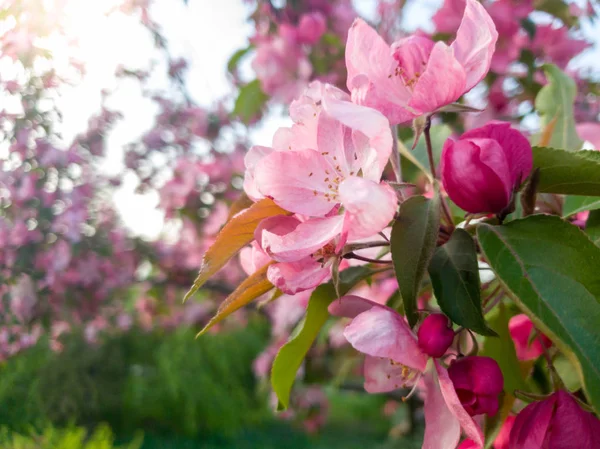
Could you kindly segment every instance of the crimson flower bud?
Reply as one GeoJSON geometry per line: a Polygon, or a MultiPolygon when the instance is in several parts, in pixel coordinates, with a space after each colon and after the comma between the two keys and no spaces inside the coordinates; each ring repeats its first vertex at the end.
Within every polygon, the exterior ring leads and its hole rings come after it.
{"type": "Polygon", "coordinates": [[[559,390],[543,401],[532,403],[523,409],[517,416],[510,434],[508,449],[563,449],[567,448],[588,449],[600,448],[600,420],[591,413],[584,411],[572,396],[567,391],[559,390]]]}
{"type": "Polygon", "coordinates": [[[532,334],[535,330],[532,322],[524,313],[511,318],[509,322],[509,331],[512,339],[515,345],[516,353],[519,360],[526,361],[533,360],[540,356],[543,352],[543,348],[549,348],[552,343],[546,336],[540,333],[532,339],[532,334]]]}
{"type": "Polygon", "coordinates": [[[499,407],[498,395],[503,391],[503,375],[496,361],[490,357],[476,356],[469,356],[454,361],[448,369],[449,376],[452,381],[462,405],[471,416],[482,414],[494,415],[497,411],[499,407]]]}
{"type": "Polygon", "coordinates": [[[444,314],[431,314],[425,318],[418,330],[418,345],[426,354],[432,357],[439,357],[443,356],[454,340],[454,333],[450,325],[450,321],[444,314]]]}
{"type": "Polygon", "coordinates": [[[513,193],[532,171],[532,149],[527,139],[518,131],[511,128],[509,123],[501,122],[493,122],[482,127],[465,132],[457,141],[449,139],[445,142],[441,159],[441,175],[444,188],[451,199],[464,210],[471,213],[500,213],[509,206],[513,193]]]}

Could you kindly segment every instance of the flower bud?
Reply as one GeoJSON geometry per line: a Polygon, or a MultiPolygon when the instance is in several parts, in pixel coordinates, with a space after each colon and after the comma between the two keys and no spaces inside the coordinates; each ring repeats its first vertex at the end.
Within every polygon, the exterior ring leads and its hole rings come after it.
{"type": "Polygon", "coordinates": [[[432,357],[439,357],[443,356],[454,340],[454,333],[451,327],[450,321],[444,314],[431,314],[425,318],[418,330],[418,345],[426,354],[432,357]]]}
{"type": "Polygon", "coordinates": [[[593,414],[583,410],[572,396],[567,391],[559,390],[543,401],[532,403],[523,409],[517,416],[510,434],[508,449],[560,449],[564,448],[593,449],[600,447],[600,420],[593,414]]]}
{"type": "Polygon", "coordinates": [[[311,45],[317,43],[325,32],[327,27],[325,18],[320,12],[315,12],[308,14],[304,14],[301,18],[298,25],[298,42],[305,43],[311,45]]]}
{"type": "Polygon", "coordinates": [[[549,348],[552,344],[548,337],[540,333],[532,338],[532,334],[535,330],[532,322],[524,313],[511,318],[509,322],[509,331],[512,339],[515,345],[516,353],[519,360],[525,361],[534,360],[540,356],[543,352],[543,347],[549,348]]]}
{"type": "Polygon", "coordinates": [[[490,357],[474,356],[470,356],[455,360],[448,369],[449,376],[452,381],[462,405],[471,416],[482,414],[494,415],[497,411],[499,407],[498,395],[503,391],[503,375],[496,361],[490,357]]]}
{"type": "Polygon", "coordinates": [[[511,128],[509,123],[493,122],[485,126],[466,132],[457,140],[448,139],[444,146],[441,159],[441,173],[444,189],[452,200],[465,211],[472,213],[500,213],[509,206],[513,193],[528,176],[532,168],[532,149],[527,139],[518,131],[511,128]]]}

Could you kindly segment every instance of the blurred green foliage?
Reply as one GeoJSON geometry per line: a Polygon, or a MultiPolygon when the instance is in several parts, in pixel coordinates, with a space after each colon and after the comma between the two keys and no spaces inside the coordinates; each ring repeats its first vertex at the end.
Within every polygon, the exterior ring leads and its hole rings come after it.
{"type": "MultiPolygon", "coordinates": [[[[274,416],[266,392],[257,385],[252,370],[253,360],[268,342],[268,323],[252,319],[245,329],[209,334],[195,340],[194,329],[180,329],[171,333],[160,331],[146,332],[136,329],[120,335],[106,335],[95,345],[86,344],[82,335],[75,333],[65,338],[62,352],[54,353],[45,341],[0,365],[0,432],[0,449],[138,449],[142,431],[144,435],[142,449],[278,449],[282,447],[293,449],[359,448],[390,449],[398,446],[398,441],[389,441],[390,420],[381,414],[385,397],[357,391],[342,391],[328,387],[329,409],[327,425],[316,435],[308,435],[299,424],[278,419],[274,416]],[[115,445],[112,431],[118,437],[115,445]]],[[[403,439],[401,444],[408,449],[419,447],[419,440],[403,439]]]]}
{"type": "Polygon", "coordinates": [[[60,426],[74,424],[91,428],[101,422],[107,422],[116,433],[131,433],[141,429],[170,432],[193,436],[202,433],[226,434],[263,420],[270,415],[265,398],[256,394],[255,381],[251,368],[253,360],[263,347],[267,338],[266,328],[261,323],[251,323],[247,329],[215,335],[207,335],[196,341],[193,329],[181,329],[169,334],[136,330],[106,338],[99,345],[89,345],[77,333],[68,337],[62,353],[52,353],[45,342],[9,360],[0,369],[0,426],[16,431],[27,431],[33,426],[39,430],[48,423],[60,426]]]}
{"type": "Polygon", "coordinates": [[[42,433],[35,433],[28,435],[22,435],[10,432],[6,429],[0,433],[0,446],[3,449],[140,449],[142,442],[142,437],[140,436],[128,444],[115,446],[114,442],[115,438],[109,427],[105,425],[100,425],[93,433],[89,433],[83,428],[77,428],[73,427],[61,430],[59,430],[48,426],[42,433]]]}

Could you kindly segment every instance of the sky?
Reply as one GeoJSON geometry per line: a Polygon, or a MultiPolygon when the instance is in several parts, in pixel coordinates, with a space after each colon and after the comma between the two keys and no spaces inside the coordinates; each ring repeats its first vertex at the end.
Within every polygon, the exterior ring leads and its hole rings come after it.
{"type": "MultiPolygon", "coordinates": [[[[136,18],[119,15],[105,17],[102,12],[112,0],[93,1],[87,0],[75,0],[73,9],[69,12],[74,33],[78,37],[81,57],[88,68],[83,82],[74,87],[64,89],[58,104],[65,114],[61,130],[67,142],[85,129],[88,118],[100,108],[100,89],[105,88],[115,91],[107,105],[123,112],[125,118],[112,132],[108,141],[108,157],[101,169],[109,173],[117,173],[122,166],[123,145],[133,141],[151,127],[156,109],[152,102],[142,97],[138,83],[130,80],[116,84],[114,74],[118,64],[145,69],[153,53],[153,45],[146,30],[138,23],[136,18]]],[[[254,27],[246,20],[251,11],[243,0],[189,0],[186,6],[182,0],[155,0],[150,16],[162,26],[173,54],[187,57],[191,62],[187,77],[187,86],[193,98],[201,105],[208,106],[231,91],[231,85],[228,80],[226,66],[229,57],[238,49],[245,47],[254,27]]],[[[157,210],[158,198],[156,194],[140,195],[134,193],[136,182],[133,175],[124,179],[123,186],[114,194],[114,202],[124,222],[134,233],[147,238],[157,238],[163,226],[163,215],[157,210]]],[[[411,0],[406,16],[410,19],[405,23],[406,30],[431,29],[430,17],[443,0],[411,0]]],[[[287,125],[290,121],[279,113],[275,113],[251,134],[254,144],[270,145],[273,132],[279,127],[287,125]]],[[[577,65],[594,63],[597,69],[600,58],[600,27],[586,26],[586,35],[596,37],[595,48],[577,61],[577,65]]],[[[375,0],[354,0],[355,7],[365,18],[373,17],[375,0]]],[[[157,87],[166,82],[165,78],[156,80],[157,87]]]]}

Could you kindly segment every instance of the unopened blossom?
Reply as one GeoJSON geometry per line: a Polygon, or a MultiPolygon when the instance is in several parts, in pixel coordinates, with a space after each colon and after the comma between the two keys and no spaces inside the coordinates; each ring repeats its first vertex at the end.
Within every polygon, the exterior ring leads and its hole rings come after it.
{"type": "Polygon", "coordinates": [[[440,357],[444,355],[453,342],[455,334],[452,329],[450,320],[444,314],[431,314],[424,319],[419,328],[418,333],[418,345],[423,351],[432,357],[440,357]]]}
{"type": "Polygon", "coordinates": [[[468,131],[457,140],[449,139],[445,142],[441,158],[441,175],[444,188],[451,199],[464,210],[471,213],[500,213],[507,208],[515,191],[530,174],[533,162],[532,149],[527,139],[518,131],[511,128],[508,122],[493,122],[485,126],[468,131]]]}
{"type": "Polygon", "coordinates": [[[516,353],[519,360],[525,361],[537,359],[543,352],[544,348],[549,348],[552,344],[548,337],[536,331],[532,322],[525,314],[520,314],[511,318],[509,322],[509,331],[512,339],[515,345],[516,353]]]}
{"type": "Polygon", "coordinates": [[[567,391],[559,390],[543,401],[531,403],[520,412],[517,416],[510,434],[508,449],[565,449],[569,448],[586,449],[595,449],[600,447],[600,420],[593,414],[583,410],[574,398],[567,391]]]}
{"type": "Polygon", "coordinates": [[[467,0],[462,20],[453,43],[448,45],[441,41],[435,42],[426,36],[415,35],[396,41],[390,46],[368,25],[361,18],[355,21],[349,32],[346,50],[347,86],[351,92],[353,101],[378,109],[395,125],[435,111],[455,101],[481,81],[488,72],[498,35],[492,20],[482,5],[475,0],[467,0]]]}
{"type": "Polygon", "coordinates": [[[495,360],[489,357],[477,356],[470,356],[454,360],[448,369],[448,373],[453,383],[461,403],[467,412],[472,416],[483,414],[492,416],[498,411],[499,405],[499,396],[503,389],[503,376],[498,364],[495,360]]]}
{"type": "Polygon", "coordinates": [[[387,392],[403,387],[410,386],[421,388],[424,394],[425,433],[423,449],[442,449],[455,448],[459,442],[462,430],[466,436],[482,447],[484,442],[482,431],[464,407],[447,369],[443,367],[439,361],[425,353],[419,346],[417,337],[409,327],[403,316],[391,308],[357,296],[348,295],[334,301],[329,307],[329,313],[353,319],[344,331],[344,336],[353,347],[366,355],[364,367],[365,390],[371,393],[387,392]]]}

